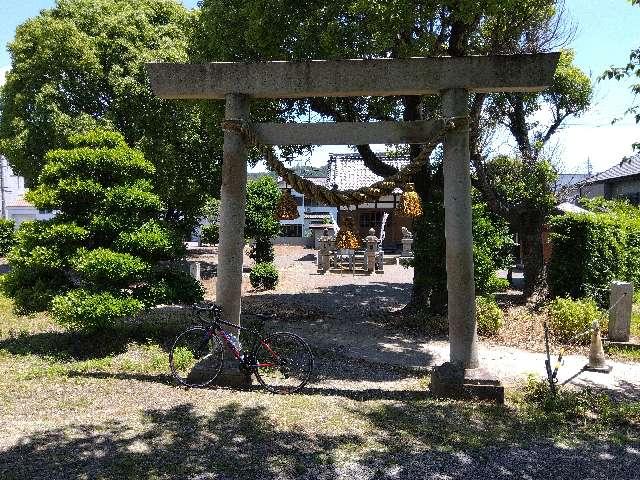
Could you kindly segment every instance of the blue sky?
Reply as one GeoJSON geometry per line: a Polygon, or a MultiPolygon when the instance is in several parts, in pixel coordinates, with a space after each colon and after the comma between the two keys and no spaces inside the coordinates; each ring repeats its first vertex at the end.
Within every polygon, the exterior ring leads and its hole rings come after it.
{"type": "MultiPolygon", "coordinates": [[[[587,158],[591,158],[594,171],[600,171],[620,161],[621,157],[632,153],[631,144],[640,140],[640,129],[630,116],[611,126],[611,120],[622,115],[627,107],[634,101],[628,82],[605,81],[596,83],[594,102],[590,111],[582,117],[568,120],[566,125],[554,138],[554,147],[559,164],[564,171],[585,171],[587,158]]],[[[576,64],[595,80],[609,65],[620,65],[626,63],[630,49],[640,45],[640,8],[631,6],[627,0],[565,0],[569,20],[576,26],[576,33],[570,47],[576,51],[576,64]]],[[[54,6],[55,0],[0,0],[0,81],[4,81],[4,73],[9,67],[11,61],[5,46],[13,37],[16,27],[28,18],[37,15],[40,10],[54,6]]],[[[313,155],[312,163],[317,164],[325,162],[329,151],[346,151],[335,147],[319,148],[313,155]]],[[[198,0],[183,0],[184,5],[194,8],[198,0]]]]}

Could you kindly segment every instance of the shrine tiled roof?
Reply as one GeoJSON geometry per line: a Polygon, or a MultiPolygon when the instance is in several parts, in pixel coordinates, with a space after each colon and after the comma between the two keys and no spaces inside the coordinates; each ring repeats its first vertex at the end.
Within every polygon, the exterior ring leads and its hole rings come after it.
{"type": "MultiPolygon", "coordinates": [[[[357,189],[365,187],[383,179],[366,167],[362,158],[359,154],[330,154],[329,157],[327,179],[327,187],[340,190],[357,189]]],[[[405,167],[409,162],[409,156],[391,156],[381,153],[377,153],[378,158],[385,163],[398,169],[405,167]]]]}
{"type": "Polygon", "coordinates": [[[631,176],[640,175],[640,153],[633,156],[624,158],[622,161],[609,169],[592,176],[586,179],[585,183],[590,184],[597,183],[609,180],[613,180],[631,176]]]}

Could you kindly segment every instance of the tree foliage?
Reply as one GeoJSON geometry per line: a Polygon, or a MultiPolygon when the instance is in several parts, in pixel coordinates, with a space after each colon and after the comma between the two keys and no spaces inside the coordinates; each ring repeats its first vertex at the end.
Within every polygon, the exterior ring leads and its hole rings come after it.
{"type": "MultiPolygon", "coordinates": [[[[478,195],[476,191],[476,201],[473,206],[472,213],[472,227],[474,240],[473,253],[476,294],[481,295],[493,293],[505,287],[496,276],[496,270],[508,266],[512,260],[511,253],[513,242],[506,222],[502,219],[489,211],[485,203],[477,200],[478,195]]],[[[441,238],[436,233],[444,229],[444,218],[441,198],[430,204],[422,217],[414,220],[414,258],[408,264],[422,268],[426,274],[419,280],[434,284],[442,282],[443,291],[446,291],[446,267],[445,258],[441,253],[445,245],[435,243],[433,239],[441,238]],[[430,241],[417,242],[421,237],[430,241]]]]}
{"type": "MultiPolygon", "coordinates": [[[[364,58],[403,58],[421,56],[533,53],[550,51],[562,44],[565,31],[562,21],[562,2],[554,0],[482,0],[425,2],[416,0],[376,1],[348,0],[301,2],[293,0],[281,0],[266,3],[261,0],[203,0],[197,33],[194,38],[192,56],[201,61],[229,61],[364,58]]],[[[568,116],[581,114],[591,97],[589,79],[572,64],[572,53],[567,51],[563,55],[552,89],[545,93],[501,95],[474,94],[470,99],[470,140],[475,185],[492,211],[509,220],[520,217],[501,209],[483,168],[490,157],[486,144],[497,125],[507,125],[516,139],[521,156],[529,162],[538,162],[539,152],[568,116]],[[541,109],[552,111],[550,125],[537,125],[533,116],[541,109]]],[[[266,104],[280,117],[302,114],[335,121],[351,121],[420,120],[441,115],[437,97],[400,97],[315,98],[266,104]]],[[[437,311],[444,311],[446,294],[442,268],[436,275],[434,263],[416,263],[412,304],[432,304],[437,311]]],[[[425,204],[436,202],[442,191],[442,176],[435,163],[425,167],[412,179],[425,204]]],[[[444,257],[444,233],[440,230],[423,229],[418,224],[414,247],[418,248],[423,241],[425,249],[440,247],[439,257],[444,257]]],[[[380,176],[396,174],[395,169],[382,162],[367,144],[357,147],[367,167],[380,176]]],[[[415,157],[421,148],[416,145],[404,150],[415,157]]],[[[516,232],[524,228],[518,222],[510,225],[516,232]]],[[[540,271],[542,264],[538,262],[528,271],[540,271]]],[[[531,250],[542,252],[539,241],[531,250]]]]}
{"type": "Polygon", "coordinates": [[[277,218],[275,218],[275,209],[281,194],[280,190],[276,181],[271,176],[263,176],[258,179],[248,182],[247,189],[247,201],[245,215],[245,237],[255,239],[261,237],[266,238],[270,238],[278,235],[280,230],[280,224],[277,218]]]}
{"type": "MultiPolygon", "coordinates": [[[[154,164],[156,173],[149,178],[165,206],[165,217],[187,234],[196,222],[203,197],[215,190],[218,182],[216,165],[220,157],[221,136],[215,126],[219,115],[203,115],[201,103],[162,100],[152,94],[144,65],[151,61],[187,62],[187,47],[195,16],[177,2],[165,0],[58,0],[54,8],[43,11],[17,28],[15,39],[9,45],[12,64],[1,93],[0,146],[15,172],[35,181],[45,164],[45,152],[64,146],[69,134],[88,131],[98,126],[122,132],[127,143],[141,149],[154,164]]],[[[87,184],[76,188],[91,188],[87,184]]]]}
{"type": "Polygon", "coordinates": [[[170,261],[182,255],[185,250],[180,238],[161,217],[165,207],[148,182],[155,172],[154,166],[146,160],[142,152],[128,147],[121,134],[93,130],[85,134],[77,134],[70,137],[67,148],[52,150],[45,155],[46,162],[38,179],[38,187],[27,192],[28,199],[38,208],[59,210],[52,220],[24,222],[17,232],[15,246],[8,255],[12,271],[4,277],[4,291],[15,299],[16,307],[23,312],[51,309],[55,318],[61,323],[75,327],[102,328],[125,316],[132,316],[148,306],[163,303],[194,301],[202,297],[202,286],[169,267],[158,267],[158,261],[170,261]]]}
{"type": "Polygon", "coordinates": [[[273,261],[274,253],[271,239],[279,234],[281,226],[275,215],[276,209],[281,193],[276,180],[270,176],[263,176],[247,184],[247,200],[245,230],[245,237],[255,240],[248,255],[258,264],[265,264],[273,261]]]}
{"type": "Polygon", "coordinates": [[[10,249],[13,246],[15,234],[15,222],[12,220],[4,219],[0,219],[0,255],[4,256],[10,249]]]}

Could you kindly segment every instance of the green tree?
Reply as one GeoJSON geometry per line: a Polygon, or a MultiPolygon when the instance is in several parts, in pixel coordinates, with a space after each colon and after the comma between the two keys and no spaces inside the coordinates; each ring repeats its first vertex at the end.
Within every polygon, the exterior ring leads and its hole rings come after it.
{"type": "Polygon", "coordinates": [[[57,0],[54,8],[43,11],[17,28],[15,38],[8,46],[13,61],[0,97],[0,149],[7,157],[14,171],[33,181],[37,179],[45,163],[45,152],[64,146],[68,135],[101,126],[120,131],[128,144],[140,148],[156,167],[152,181],[165,206],[165,218],[188,234],[196,223],[203,197],[216,190],[221,141],[217,126],[219,116],[213,115],[210,108],[207,116],[203,115],[201,103],[182,101],[164,101],[152,94],[144,64],[153,61],[182,62],[187,61],[187,46],[195,16],[177,2],[168,0],[57,0]]]}
{"type": "Polygon", "coordinates": [[[518,232],[522,247],[525,276],[529,281],[527,293],[532,293],[536,285],[542,278],[542,264],[543,266],[541,227],[551,214],[556,203],[556,199],[552,189],[557,177],[557,173],[550,163],[543,160],[527,161],[520,157],[512,157],[499,155],[483,163],[483,175],[497,211],[508,221],[514,231],[518,232]]]}
{"type": "Polygon", "coordinates": [[[255,243],[249,255],[257,263],[267,263],[273,261],[274,255],[271,239],[279,234],[280,224],[275,215],[276,207],[281,194],[276,180],[269,176],[263,176],[256,180],[248,182],[247,189],[247,199],[245,229],[245,237],[254,239],[255,243]]]}
{"type": "Polygon", "coordinates": [[[518,232],[523,248],[523,257],[525,280],[525,295],[530,295],[543,281],[542,226],[548,218],[556,201],[552,193],[552,188],[556,175],[545,156],[545,146],[567,118],[580,115],[588,109],[592,96],[592,86],[589,78],[578,68],[573,65],[574,53],[566,49],[561,55],[551,88],[537,94],[516,93],[492,95],[487,99],[484,111],[474,104],[471,115],[488,128],[506,127],[516,141],[516,160],[504,157],[492,158],[484,154],[481,139],[471,136],[471,157],[475,174],[476,186],[483,191],[484,196],[492,210],[507,220],[513,231],[518,232]],[[550,113],[550,119],[547,123],[532,118],[544,108],[550,113]]]}
{"type": "Polygon", "coordinates": [[[163,203],[153,191],[151,180],[156,170],[139,150],[128,147],[121,134],[95,130],[84,134],[71,135],[68,148],[52,150],[45,155],[46,162],[38,179],[38,187],[28,193],[28,199],[38,208],[60,211],[52,220],[23,223],[17,233],[15,246],[8,255],[12,271],[3,278],[3,291],[15,299],[17,310],[24,312],[52,309],[53,315],[61,324],[86,328],[104,328],[120,318],[134,315],[146,307],[162,303],[192,302],[202,298],[202,286],[187,274],[168,267],[160,267],[157,262],[174,260],[184,254],[184,247],[179,235],[162,219],[163,203]]]}
{"type": "MultiPolygon", "coordinates": [[[[260,0],[203,0],[199,26],[193,43],[193,58],[204,61],[226,61],[364,58],[403,58],[415,56],[528,53],[548,51],[562,42],[563,27],[560,0],[501,0],[424,2],[419,0],[375,1],[349,0],[302,2],[295,0],[282,0],[266,3],[260,0]]],[[[313,98],[295,102],[261,102],[264,109],[284,115],[314,114],[335,121],[416,120],[438,116],[440,107],[437,97],[407,96],[403,97],[313,98]]],[[[510,109],[492,108],[496,117],[487,116],[493,96],[477,94],[470,99],[472,161],[475,173],[474,182],[490,209],[506,218],[511,218],[495,200],[496,195],[483,171],[483,166],[489,158],[485,151],[486,139],[497,123],[509,122],[510,109]]],[[[586,108],[585,95],[577,102],[566,99],[575,92],[571,75],[556,75],[556,84],[551,92],[526,96],[514,95],[513,100],[517,121],[529,127],[533,124],[532,115],[545,103],[557,116],[547,131],[534,141],[536,148],[546,136],[551,137],[568,116],[577,114],[586,108]]],[[[445,310],[446,292],[444,262],[416,263],[411,306],[428,305],[434,313],[445,310]]],[[[442,189],[441,165],[435,159],[412,179],[425,204],[437,206],[442,189]]],[[[428,218],[417,221],[416,229],[426,233],[416,235],[415,249],[425,242],[441,246],[438,258],[444,258],[444,231],[428,229],[428,218]]],[[[368,145],[358,145],[357,149],[369,169],[381,176],[392,175],[396,170],[381,161],[368,145]]],[[[564,67],[570,55],[565,54],[559,72],[579,72],[570,63],[564,67]]],[[[413,158],[420,150],[420,146],[411,146],[407,151],[413,158]]],[[[573,77],[583,89],[585,75],[573,77]]],[[[539,263],[530,271],[541,271],[539,263]]],[[[529,279],[534,284],[539,275],[529,279]]]]}
{"type": "MultiPolygon", "coordinates": [[[[603,79],[615,79],[619,81],[626,78],[633,78],[640,79],[640,46],[632,50],[629,55],[629,61],[625,66],[617,67],[613,67],[613,66],[606,70],[600,78],[603,79]]],[[[640,123],[640,104],[634,103],[629,107],[625,113],[634,115],[636,123],[640,123]]],[[[631,90],[634,94],[636,96],[640,94],[640,83],[633,83],[631,86],[631,90]]],[[[640,140],[632,145],[634,149],[640,151],[640,140]]],[[[632,5],[640,6],[640,0],[629,0],[632,5]]]]}

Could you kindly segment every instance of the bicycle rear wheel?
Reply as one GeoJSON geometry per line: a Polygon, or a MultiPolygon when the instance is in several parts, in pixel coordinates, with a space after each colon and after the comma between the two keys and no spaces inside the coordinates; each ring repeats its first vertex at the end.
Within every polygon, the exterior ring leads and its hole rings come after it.
{"type": "Polygon", "coordinates": [[[310,379],[313,369],[313,356],[310,348],[302,338],[292,333],[286,332],[276,332],[259,341],[254,352],[256,362],[255,371],[256,377],[263,386],[273,393],[292,393],[301,389],[310,379]]]}
{"type": "Polygon", "coordinates": [[[221,341],[211,330],[201,326],[197,326],[188,329],[177,336],[169,354],[169,362],[173,376],[182,384],[189,387],[204,387],[208,385],[218,376],[223,364],[224,347],[221,341]]]}

